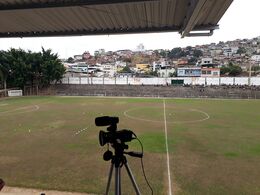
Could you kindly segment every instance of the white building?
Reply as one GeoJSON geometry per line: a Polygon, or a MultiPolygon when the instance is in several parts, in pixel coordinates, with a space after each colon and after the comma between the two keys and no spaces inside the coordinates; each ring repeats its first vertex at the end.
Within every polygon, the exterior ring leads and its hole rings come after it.
{"type": "Polygon", "coordinates": [[[223,50],[223,54],[228,57],[231,56],[232,56],[233,52],[232,54],[232,49],[229,47],[224,47],[223,50]]]}
{"type": "Polygon", "coordinates": [[[201,61],[200,65],[201,63],[201,65],[208,64],[212,64],[213,63],[213,59],[211,58],[202,58],[201,61]]]}
{"type": "Polygon", "coordinates": [[[169,69],[162,69],[158,70],[159,77],[168,77],[172,74],[175,73],[175,69],[173,68],[169,69]]]}
{"type": "Polygon", "coordinates": [[[139,52],[144,52],[145,50],[145,48],[143,44],[142,43],[138,45],[136,51],[139,52]]]}
{"type": "Polygon", "coordinates": [[[78,63],[70,64],[68,68],[68,71],[81,73],[85,72],[86,74],[88,71],[88,65],[86,63],[82,62],[78,63]]]}
{"type": "Polygon", "coordinates": [[[251,57],[251,61],[252,60],[256,62],[260,62],[260,55],[254,55],[251,57]]]}
{"type": "Polygon", "coordinates": [[[110,64],[106,63],[108,64],[102,64],[102,66],[101,71],[103,72],[103,76],[114,77],[117,71],[117,66],[114,64],[110,64]]]}
{"type": "Polygon", "coordinates": [[[115,64],[115,66],[120,67],[126,67],[127,63],[122,61],[116,61],[115,64]]]}
{"type": "Polygon", "coordinates": [[[77,61],[84,59],[83,58],[83,56],[81,55],[74,55],[74,60],[77,61]]]}
{"type": "Polygon", "coordinates": [[[152,63],[153,71],[161,70],[162,69],[167,69],[168,67],[168,69],[172,66],[170,66],[168,61],[167,61],[163,58],[158,61],[155,61],[152,63]]]}

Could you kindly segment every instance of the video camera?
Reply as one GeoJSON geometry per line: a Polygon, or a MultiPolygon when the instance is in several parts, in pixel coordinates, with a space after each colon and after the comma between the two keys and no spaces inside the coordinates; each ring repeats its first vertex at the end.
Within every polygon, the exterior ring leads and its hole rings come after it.
{"type": "Polygon", "coordinates": [[[96,127],[97,126],[109,126],[107,129],[108,132],[102,131],[102,129],[99,133],[99,142],[101,146],[103,146],[108,143],[113,144],[117,143],[121,143],[130,142],[131,140],[136,138],[136,135],[130,130],[125,129],[118,131],[117,130],[117,123],[119,122],[119,118],[118,117],[114,117],[104,116],[102,117],[97,117],[95,120],[96,127]]]}
{"type": "MultiPolygon", "coordinates": [[[[107,126],[107,132],[101,130],[99,133],[99,142],[101,146],[108,145],[107,151],[103,155],[103,160],[107,161],[111,160],[111,166],[108,178],[107,188],[105,194],[108,195],[113,171],[115,168],[115,195],[121,195],[121,169],[124,165],[137,195],[141,194],[130,168],[128,165],[127,160],[125,154],[129,155],[129,156],[141,158],[141,164],[142,162],[143,154],[143,147],[141,142],[133,131],[125,129],[117,131],[117,124],[119,121],[119,117],[102,116],[104,117],[96,117],[95,122],[96,126],[107,126]],[[129,142],[134,139],[138,140],[142,148],[142,152],[126,151],[124,150],[128,149],[128,145],[125,144],[125,142],[129,142]],[[109,144],[113,147],[114,153],[109,150],[109,144]]],[[[144,168],[143,170],[143,163],[142,168],[145,177],[144,168]]]]}
{"type": "MultiPolygon", "coordinates": [[[[101,130],[99,133],[99,142],[102,147],[106,144],[111,144],[111,145],[115,150],[115,156],[122,156],[123,154],[127,154],[131,156],[141,158],[143,157],[143,153],[137,152],[132,152],[134,151],[128,152],[127,152],[123,150],[128,149],[128,145],[125,144],[125,142],[129,142],[134,139],[138,139],[137,138],[136,134],[132,131],[131,130],[123,129],[118,131],[117,128],[117,123],[119,122],[119,118],[117,117],[104,116],[100,117],[96,117],[95,122],[96,126],[108,126],[107,128],[107,132],[101,130]]],[[[109,150],[104,153],[103,158],[106,161],[113,159],[113,153],[109,150]]]]}

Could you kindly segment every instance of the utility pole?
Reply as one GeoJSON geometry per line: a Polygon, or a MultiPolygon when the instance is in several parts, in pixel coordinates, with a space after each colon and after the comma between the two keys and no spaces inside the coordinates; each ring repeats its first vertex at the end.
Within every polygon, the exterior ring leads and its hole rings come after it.
{"type": "Polygon", "coordinates": [[[253,63],[249,62],[249,76],[248,85],[251,86],[251,79],[252,71],[251,73],[252,64],[253,63]]]}
{"type": "Polygon", "coordinates": [[[167,84],[167,77],[168,77],[167,73],[168,59],[168,50],[166,50],[166,59],[165,64],[166,68],[165,66],[166,70],[166,75],[165,79],[166,77],[165,82],[166,80],[166,86],[167,84]]]}

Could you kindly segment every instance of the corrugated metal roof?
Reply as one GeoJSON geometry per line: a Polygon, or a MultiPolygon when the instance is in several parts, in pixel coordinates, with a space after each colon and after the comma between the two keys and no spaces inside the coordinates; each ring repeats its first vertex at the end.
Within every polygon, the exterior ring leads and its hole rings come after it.
{"type": "Polygon", "coordinates": [[[86,35],[105,34],[128,33],[155,32],[178,31],[184,36],[189,36],[191,31],[196,30],[209,30],[210,32],[218,27],[217,24],[232,2],[232,0],[126,0],[122,1],[114,0],[22,0],[0,0],[0,37],[17,37],[42,36],[86,35]]]}

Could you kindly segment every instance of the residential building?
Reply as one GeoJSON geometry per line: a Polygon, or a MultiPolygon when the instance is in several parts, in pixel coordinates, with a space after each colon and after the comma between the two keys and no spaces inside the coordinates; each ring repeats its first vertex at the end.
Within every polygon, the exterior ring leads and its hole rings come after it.
{"type": "Polygon", "coordinates": [[[251,61],[252,60],[256,62],[260,62],[260,55],[254,55],[251,57],[251,61]]]}
{"type": "Polygon", "coordinates": [[[201,77],[220,77],[220,70],[219,68],[207,67],[202,67],[201,70],[201,77]]]}
{"type": "Polygon", "coordinates": [[[74,72],[83,73],[83,72],[87,73],[88,71],[88,66],[87,64],[83,62],[78,62],[80,63],[71,64],[69,65],[68,70],[70,72],[74,72]]]}
{"type": "Polygon", "coordinates": [[[224,48],[223,49],[223,54],[227,57],[232,56],[232,49],[230,47],[226,47],[224,48]]]}
{"type": "Polygon", "coordinates": [[[177,65],[179,66],[183,65],[187,65],[188,63],[188,59],[184,58],[180,58],[182,59],[178,59],[177,65]]]}
{"type": "Polygon", "coordinates": [[[83,59],[82,55],[74,55],[74,59],[75,61],[79,61],[83,59]]]}
{"type": "Polygon", "coordinates": [[[107,63],[106,64],[102,64],[101,69],[102,73],[103,71],[103,76],[105,76],[114,77],[117,71],[117,66],[116,68],[115,64],[111,64],[107,63]]]}
{"type": "Polygon", "coordinates": [[[169,77],[173,74],[175,73],[175,69],[173,68],[169,68],[171,69],[162,69],[158,70],[158,76],[161,77],[169,77]]]}
{"type": "Polygon", "coordinates": [[[143,44],[141,42],[137,47],[136,51],[139,52],[144,52],[145,50],[145,48],[143,44]]]}
{"type": "Polygon", "coordinates": [[[200,77],[201,75],[201,68],[199,67],[179,67],[181,68],[177,68],[177,76],[180,77],[200,77]]]}
{"type": "Polygon", "coordinates": [[[136,64],[136,69],[140,72],[148,72],[150,69],[150,64],[136,64]]]}
{"type": "Polygon", "coordinates": [[[154,61],[153,64],[153,71],[157,71],[157,70],[169,68],[170,66],[168,61],[165,61],[167,60],[163,58],[158,61],[154,61]]]}
{"type": "Polygon", "coordinates": [[[87,60],[87,59],[91,58],[91,53],[90,55],[89,51],[87,51],[83,53],[82,58],[87,60]]]}

